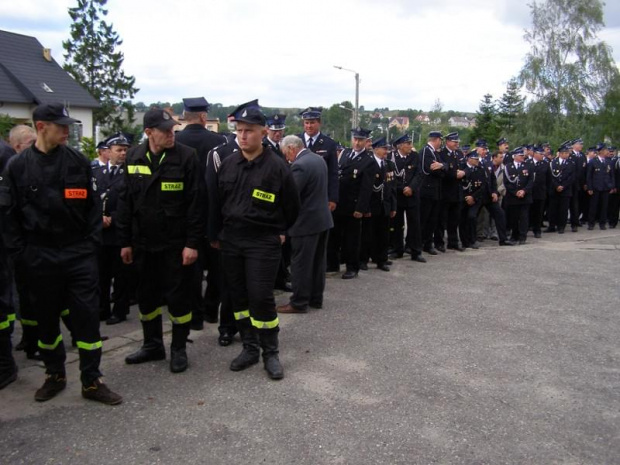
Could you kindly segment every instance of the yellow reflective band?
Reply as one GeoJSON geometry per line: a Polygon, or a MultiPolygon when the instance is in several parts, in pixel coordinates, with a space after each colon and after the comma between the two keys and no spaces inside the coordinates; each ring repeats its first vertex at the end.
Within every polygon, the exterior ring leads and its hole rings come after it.
{"type": "Polygon", "coordinates": [[[38,342],[38,347],[41,349],[50,350],[54,350],[59,344],[63,339],[62,334],[59,334],[54,343],[52,344],[44,344],[40,339],[38,342]]]}
{"type": "Polygon", "coordinates": [[[184,183],[182,182],[162,182],[161,185],[161,190],[164,191],[183,191],[184,187],[184,183]]]}
{"type": "Polygon", "coordinates": [[[156,318],[157,317],[162,315],[162,308],[160,307],[148,314],[145,314],[139,313],[139,316],[140,320],[146,322],[146,321],[150,321],[156,318]]]}
{"type": "Polygon", "coordinates": [[[271,321],[266,322],[262,321],[255,320],[254,318],[251,318],[251,322],[254,327],[258,329],[272,329],[278,326],[279,322],[279,319],[277,318],[271,321]]]}
{"type": "Polygon", "coordinates": [[[234,315],[235,320],[240,320],[248,318],[250,318],[250,314],[249,310],[245,310],[240,312],[235,312],[234,315]]]}
{"type": "Polygon", "coordinates": [[[128,174],[133,174],[152,175],[151,171],[149,166],[143,165],[127,165],[127,170],[128,174]]]}
{"type": "Polygon", "coordinates": [[[102,342],[100,341],[93,343],[86,343],[81,341],[77,341],[77,347],[80,349],[92,351],[93,350],[101,349],[102,347],[102,342]]]}
{"type": "Polygon", "coordinates": [[[171,315],[168,316],[173,324],[185,324],[190,322],[192,318],[192,314],[191,312],[187,314],[179,317],[174,317],[171,315]]]}
{"type": "Polygon", "coordinates": [[[11,322],[15,321],[16,319],[16,314],[12,313],[14,314],[8,314],[8,321],[11,322]]]}
{"type": "Polygon", "coordinates": [[[33,320],[21,319],[21,324],[25,326],[38,326],[38,322],[35,320],[33,320]]]}
{"type": "Polygon", "coordinates": [[[276,195],[272,193],[266,192],[258,189],[254,189],[252,196],[254,198],[272,203],[274,204],[276,195]]]}
{"type": "Polygon", "coordinates": [[[69,309],[66,309],[62,311],[60,315],[62,316],[60,317],[64,317],[69,316],[70,312],[69,309]]]}
{"type": "Polygon", "coordinates": [[[0,330],[3,330],[9,328],[10,324],[8,317],[7,318],[7,319],[1,322],[0,323],[0,330]]]}

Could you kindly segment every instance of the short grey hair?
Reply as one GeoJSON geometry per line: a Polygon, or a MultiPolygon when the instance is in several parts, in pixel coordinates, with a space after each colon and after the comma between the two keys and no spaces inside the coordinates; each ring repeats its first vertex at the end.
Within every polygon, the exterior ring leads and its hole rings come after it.
{"type": "Polygon", "coordinates": [[[18,144],[22,144],[27,138],[32,137],[36,137],[36,131],[32,127],[25,125],[17,125],[10,130],[9,135],[9,142],[12,146],[16,146],[18,144]]]}
{"type": "Polygon", "coordinates": [[[302,140],[298,136],[294,135],[290,135],[283,138],[280,144],[281,150],[284,150],[283,151],[289,147],[292,147],[297,149],[298,151],[303,149],[304,147],[302,140]]]}

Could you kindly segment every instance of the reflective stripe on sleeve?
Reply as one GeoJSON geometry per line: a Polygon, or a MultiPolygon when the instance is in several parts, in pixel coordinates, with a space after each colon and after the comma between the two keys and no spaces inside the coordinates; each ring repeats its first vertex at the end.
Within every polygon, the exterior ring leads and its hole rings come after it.
{"type": "Polygon", "coordinates": [[[7,317],[4,321],[0,321],[0,330],[3,330],[9,328],[10,324],[10,319],[9,321],[8,315],[7,317]]]}
{"type": "Polygon", "coordinates": [[[60,315],[62,316],[60,317],[64,317],[69,316],[70,312],[69,309],[66,309],[62,311],[60,315]]]}

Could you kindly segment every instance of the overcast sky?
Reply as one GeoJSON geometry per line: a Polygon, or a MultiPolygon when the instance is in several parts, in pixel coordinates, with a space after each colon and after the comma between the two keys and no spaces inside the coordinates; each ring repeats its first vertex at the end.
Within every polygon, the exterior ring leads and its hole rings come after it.
{"type": "MultiPolygon", "coordinates": [[[[149,103],[160,101],[178,102],[184,97],[205,96],[208,101],[232,105],[258,98],[262,105],[270,107],[326,106],[345,100],[354,102],[355,88],[354,73],[334,69],[334,65],[352,69],[360,74],[360,104],[369,110],[376,107],[430,109],[437,98],[441,100],[444,110],[475,111],[484,93],[499,97],[505,90],[507,81],[518,73],[529,48],[523,39],[524,29],[530,25],[529,6],[522,0],[311,0],[182,0],[164,2],[160,0],[108,0],[108,19],[123,40],[124,68],[127,74],[134,75],[140,91],[134,100],[149,103]]],[[[9,0],[0,2],[0,29],[37,37],[59,63],[63,62],[62,41],[69,37],[70,19],[66,10],[78,4],[76,0],[9,0]]],[[[620,64],[620,2],[614,1],[605,6],[606,27],[599,36],[613,48],[615,62],[620,64]]]]}

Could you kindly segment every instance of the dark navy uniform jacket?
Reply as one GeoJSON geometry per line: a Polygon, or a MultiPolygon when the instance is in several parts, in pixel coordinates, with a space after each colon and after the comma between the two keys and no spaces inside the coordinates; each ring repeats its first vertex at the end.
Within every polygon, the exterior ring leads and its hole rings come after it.
{"type": "Polygon", "coordinates": [[[90,162],[79,152],[62,144],[46,154],[39,151],[34,144],[19,155],[12,158],[0,178],[0,208],[6,212],[3,224],[3,230],[6,248],[13,252],[19,252],[29,245],[48,247],[64,247],[83,242],[87,250],[92,251],[91,246],[100,243],[101,238],[102,218],[96,202],[96,186],[94,182],[90,162]]]}
{"type": "Polygon", "coordinates": [[[457,172],[460,168],[460,161],[458,151],[450,152],[445,146],[439,153],[439,161],[443,162],[445,167],[444,176],[442,180],[441,191],[442,200],[449,202],[458,202],[462,200],[462,189],[461,180],[457,178],[457,172]]]}
{"type": "Polygon", "coordinates": [[[446,169],[446,165],[441,169],[433,171],[430,167],[432,163],[436,161],[441,162],[439,155],[428,143],[422,150],[420,154],[420,169],[422,173],[422,181],[420,191],[420,197],[437,200],[441,199],[441,180],[445,175],[446,169]]]}
{"type": "Polygon", "coordinates": [[[286,161],[286,158],[279,146],[279,143],[277,146],[271,143],[271,142],[267,136],[266,135],[263,139],[263,145],[265,146],[269,146],[270,149],[279,156],[282,160],[286,161]]]}
{"type": "Polygon", "coordinates": [[[352,149],[347,149],[342,152],[339,162],[339,202],[334,214],[339,215],[352,216],[354,212],[367,213],[370,211],[370,199],[372,194],[373,178],[373,162],[376,166],[373,155],[366,150],[362,151],[353,160],[351,157],[354,153],[352,149]]]}
{"type": "Polygon", "coordinates": [[[126,157],[125,184],[119,196],[117,231],[121,247],[131,246],[150,251],[158,251],[176,247],[184,247],[199,249],[204,232],[203,215],[200,192],[200,171],[198,165],[198,158],[194,149],[176,142],[172,148],[164,150],[156,167],[152,163],[153,157],[149,152],[149,140],[129,150],[126,157]]]}
{"type": "Polygon", "coordinates": [[[207,211],[206,215],[207,219],[207,236],[210,242],[217,241],[219,232],[222,228],[222,219],[218,204],[219,189],[218,186],[218,173],[222,163],[231,154],[239,152],[240,150],[235,137],[210,151],[207,158],[207,162],[205,180],[207,191],[207,203],[203,206],[207,211]]]}
{"type": "Polygon", "coordinates": [[[506,189],[506,194],[504,198],[504,203],[506,206],[517,205],[526,205],[532,203],[532,193],[534,182],[534,174],[530,168],[530,164],[525,162],[520,164],[519,168],[517,168],[515,162],[505,165],[504,172],[504,185],[506,189]],[[524,190],[526,194],[523,198],[518,198],[515,194],[520,190],[524,190]]]}
{"type": "Polygon", "coordinates": [[[575,165],[571,160],[567,159],[562,163],[560,163],[560,157],[553,159],[549,164],[551,177],[550,182],[550,187],[549,191],[551,196],[572,197],[572,192],[571,188],[574,184],[575,174],[575,165]],[[561,193],[556,190],[560,186],[564,187],[561,193]]]}
{"type": "Polygon", "coordinates": [[[606,159],[601,160],[598,156],[591,159],[587,166],[587,189],[595,191],[609,191],[615,187],[614,171],[606,159]]]}
{"type": "Polygon", "coordinates": [[[542,200],[546,199],[550,184],[551,173],[549,165],[542,160],[538,162],[531,158],[527,163],[534,176],[534,179],[532,191],[532,200],[542,200]]]}
{"type": "Polygon", "coordinates": [[[103,245],[120,245],[117,235],[118,209],[118,200],[120,193],[124,186],[124,176],[125,166],[122,164],[117,166],[115,175],[111,178],[110,171],[110,165],[102,166],[98,167],[93,170],[93,174],[97,187],[96,196],[102,215],[111,217],[111,223],[109,227],[102,229],[103,245]]]}
{"type": "Polygon", "coordinates": [[[574,184],[580,191],[587,182],[586,178],[587,176],[587,166],[588,162],[587,157],[580,152],[575,152],[573,150],[569,156],[569,160],[572,161],[575,166],[574,184]]]}
{"type": "Polygon", "coordinates": [[[420,204],[420,186],[422,182],[418,152],[411,151],[406,157],[401,156],[398,150],[394,150],[391,155],[391,159],[394,164],[396,183],[394,187],[396,190],[396,202],[400,208],[412,208],[420,204]],[[414,194],[408,197],[403,194],[403,189],[408,186],[414,194]]]}
{"type": "Polygon", "coordinates": [[[370,201],[370,213],[374,216],[389,216],[390,212],[397,210],[395,186],[396,184],[394,175],[395,167],[394,162],[385,158],[383,170],[372,155],[372,159],[374,163],[371,167],[370,172],[373,179],[373,189],[370,201]]]}
{"type": "MultiPolygon", "coordinates": [[[[338,183],[339,177],[339,172],[337,150],[337,145],[335,141],[329,137],[319,132],[320,133],[313,137],[314,141],[312,151],[317,154],[323,157],[328,167],[328,197],[330,202],[339,203],[339,187],[338,183]]],[[[306,141],[304,133],[298,135],[301,139],[306,148],[306,141]]]]}
{"type": "Polygon", "coordinates": [[[493,170],[479,164],[478,166],[473,166],[467,165],[463,168],[466,174],[461,180],[464,197],[471,196],[473,197],[476,203],[486,204],[492,201],[491,195],[494,193],[497,194],[497,184],[493,170]]]}

